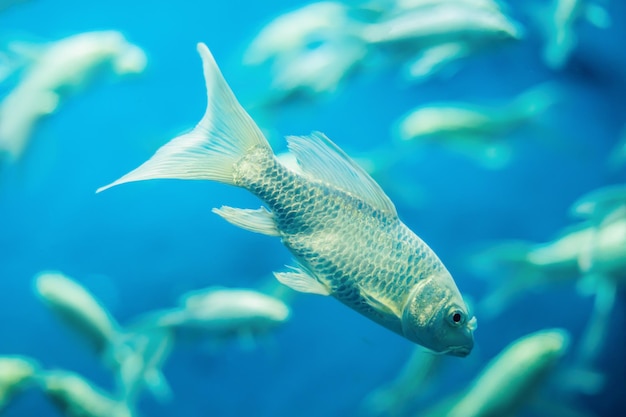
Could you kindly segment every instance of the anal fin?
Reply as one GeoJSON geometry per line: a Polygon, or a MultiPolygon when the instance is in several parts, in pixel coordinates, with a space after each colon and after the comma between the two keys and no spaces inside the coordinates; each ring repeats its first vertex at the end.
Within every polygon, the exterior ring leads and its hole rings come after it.
{"type": "Polygon", "coordinates": [[[280,236],[280,233],[276,225],[273,214],[265,208],[261,207],[255,210],[251,209],[239,209],[226,206],[222,206],[220,209],[214,208],[212,211],[232,224],[241,228],[257,233],[273,236],[280,236]]]}

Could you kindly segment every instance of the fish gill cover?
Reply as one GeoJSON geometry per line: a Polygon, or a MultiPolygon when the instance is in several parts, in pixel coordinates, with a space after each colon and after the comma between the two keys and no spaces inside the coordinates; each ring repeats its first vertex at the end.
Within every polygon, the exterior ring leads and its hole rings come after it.
{"type": "MultiPolygon", "coordinates": [[[[626,6],[619,1],[371,0],[335,2],[104,2],[0,1],[0,415],[13,416],[245,416],[595,415],[610,416],[623,409],[626,385],[624,284],[626,276],[626,165],[625,161],[626,91],[626,6]],[[190,131],[203,115],[207,98],[197,43],[206,43],[235,95],[263,132],[282,164],[299,173],[308,169],[287,152],[285,136],[322,132],[374,178],[393,203],[400,219],[430,246],[450,272],[478,326],[472,352],[465,358],[434,355],[330,298],[295,292],[278,282],[271,272],[288,270],[294,259],[278,238],[235,228],[210,212],[217,206],[256,208],[263,202],[244,190],[213,182],[162,180],[130,184],[95,195],[95,190],[137,167],[170,139],[190,131]]],[[[318,172],[334,184],[344,181],[324,173],[323,159],[318,172]]]]}

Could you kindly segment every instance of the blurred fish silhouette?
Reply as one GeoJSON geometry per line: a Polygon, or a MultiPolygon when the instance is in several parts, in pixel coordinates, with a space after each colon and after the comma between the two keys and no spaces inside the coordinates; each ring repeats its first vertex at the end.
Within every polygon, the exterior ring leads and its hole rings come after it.
{"type": "Polygon", "coordinates": [[[159,178],[206,179],[246,188],[270,206],[256,210],[223,207],[214,211],[228,221],[247,230],[278,237],[297,259],[298,265],[289,271],[275,274],[278,280],[296,291],[330,295],[356,311],[410,340],[436,352],[466,357],[472,349],[476,318],[471,317],[451,275],[433,251],[399,220],[394,205],[370,176],[324,135],[317,133],[307,137],[288,137],[289,150],[295,155],[302,170],[300,174],[289,170],[276,159],[268,143],[255,123],[240,105],[221,74],[208,48],[200,43],[198,49],[203,62],[208,99],[206,113],[194,130],[171,141],[140,167],[98,191],[127,182],[159,178]]]}
{"type": "Polygon", "coordinates": [[[342,27],[349,22],[348,7],[340,2],[325,1],[309,4],[292,11],[280,15],[264,26],[251,42],[244,54],[243,63],[249,65],[257,65],[269,60],[306,49],[312,44],[329,40],[341,35],[346,29],[342,27]]]}
{"type": "Polygon", "coordinates": [[[396,125],[395,134],[401,141],[420,142],[431,142],[466,156],[488,169],[499,169],[505,167],[510,161],[513,155],[513,150],[509,139],[515,132],[538,123],[538,119],[558,101],[561,95],[558,87],[552,83],[544,83],[533,87],[520,94],[511,101],[491,106],[483,106],[459,102],[436,103],[418,107],[399,119],[396,125]]]}
{"type": "Polygon", "coordinates": [[[182,295],[180,302],[180,307],[176,309],[152,312],[148,313],[136,321],[135,328],[162,328],[171,329],[178,337],[204,340],[208,340],[210,344],[216,345],[232,338],[238,338],[243,346],[248,348],[254,345],[255,339],[288,320],[290,316],[290,309],[285,303],[278,299],[251,289],[237,288],[212,287],[182,295]]]}
{"type": "Polygon", "coordinates": [[[146,54],[138,47],[128,42],[121,33],[114,31],[101,31],[80,33],[46,45],[36,46],[13,43],[9,48],[26,50],[28,54],[32,55],[34,60],[30,67],[24,70],[20,82],[0,103],[0,156],[16,161],[22,154],[38,121],[44,116],[54,112],[62,100],[70,91],[84,86],[105,67],[111,67],[116,75],[142,72],[146,65],[146,54]]]}
{"type": "Polygon", "coordinates": [[[511,343],[486,365],[465,391],[442,402],[426,412],[417,415],[428,417],[442,416],[449,417],[512,417],[518,415],[521,409],[533,403],[541,408],[541,415],[561,415],[553,413],[555,409],[565,410],[569,408],[567,404],[551,401],[538,402],[536,395],[567,351],[570,338],[568,332],[562,329],[546,329],[522,337],[511,343]],[[546,407],[550,407],[550,411],[546,412],[546,407]]]}
{"type": "Polygon", "coordinates": [[[169,341],[166,334],[153,332],[147,333],[124,331],[114,318],[96,298],[78,283],[58,272],[42,272],[35,279],[35,290],[45,304],[64,322],[80,335],[88,344],[104,364],[119,374],[122,390],[128,387],[132,392],[127,392],[123,395],[129,396],[137,394],[139,384],[146,385],[159,400],[169,400],[169,387],[161,373],[160,366],[169,352],[167,348],[169,341]],[[164,344],[165,348],[162,352],[157,349],[164,344]],[[138,377],[138,381],[130,380],[131,376],[138,377]],[[146,349],[153,345],[156,349],[146,349]]]}
{"type": "Polygon", "coordinates": [[[496,2],[486,1],[409,1],[397,3],[389,14],[384,14],[379,21],[363,26],[361,37],[367,44],[379,49],[388,49],[393,51],[406,62],[404,72],[407,79],[415,81],[426,79],[432,75],[450,67],[450,64],[510,41],[518,40],[523,37],[523,30],[520,24],[507,17],[502,9],[496,2]]]}
{"type": "Polygon", "coordinates": [[[358,24],[350,15],[350,9],[344,4],[329,1],[310,4],[279,16],[264,26],[247,48],[243,61],[249,65],[258,65],[267,61],[271,61],[272,80],[266,94],[255,104],[265,107],[275,107],[292,101],[309,100],[334,92],[339,88],[340,84],[357,71],[359,66],[367,54],[367,47],[357,38],[358,24]]]}
{"type": "Polygon", "coordinates": [[[611,18],[604,8],[592,1],[584,0],[553,0],[547,7],[540,6],[530,9],[530,13],[534,16],[543,32],[545,40],[543,55],[544,61],[548,67],[557,70],[564,67],[578,42],[577,31],[580,23],[585,20],[602,29],[607,28],[611,25],[611,18]]]}
{"type": "Polygon", "coordinates": [[[39,368],[39,364],[32,359],[20,356],[0,356],[0,413],[5,409],[13,398],[21,391],[31,384],[35,375],[39,368]]]}
{"type": "Polygon", "coordinates": [[[127,403],[115,399],[108,393],[97,387],[79,375],[68,371],[44,371],[38,375],[38,381],[45,395],[68,417],[131,417],[135,415],[127,403]]]}
{"type": "Polygon", "coordinates": [[[498,274],[494,291],[481,301],[480,309],[484,315],[497,315],[515,296],[519,296],[523,291],[534,290],[561,282],[576,283],[577,289],[583,294],[593,294],[595,298],[594,309],[587,326],[578,353],[581,366],[589,366],[599,355],[605,341],[618,286],[623,286],[626,281],[626,185],[616,185],[605,187],[581,197],[571,208],[571,213],[580,217],[585,217],[586,221],[567,228],[554,240],[541,244],[518,242],[506,242],[488,249],[474,257],[473,266],[480,274],[498,274]],[[511,272],[506,280],[501,279],[506,267],[511,272]]]}

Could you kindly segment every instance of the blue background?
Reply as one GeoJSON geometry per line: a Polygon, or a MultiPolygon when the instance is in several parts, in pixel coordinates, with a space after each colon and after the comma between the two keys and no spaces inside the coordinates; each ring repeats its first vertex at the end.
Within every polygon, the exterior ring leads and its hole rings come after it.
{"type": "MultiPolygon", "coordinates": [[[[214,183],[195,181],[155,181],[131,184],[96,195],[94,190],[136,167],[166,141],[195,124],[203,114],[206,99],[196,42],[208,44],[230,85],[246,107],[267,84],[267,76],[240,64],[245,46],[264,24],[279,14],[306,3],[294,1],[164,2],[110,0],[105,2],[39,0],[25,3],[0,13],[0,40],[23,39],[35,42],[59,39],[84,31],[118,29],[147,52],[150,64],[142,76],[98,83],[67,99],[58,112],[39,124],[25,158],[0,176],[0,354],[22,354],[34,357],[46,367],[60,367],[80,372],[104,388],[113,388],[112,376],[98,361],[32,294],[32,276],[43,269],[58,269],[81,282],[102,300],[122,324],[151,309],[171,307],[183,292],[212,285],[261,287],[272,273],[290,262],[290,255],[277,239],[234,228],[209,211],[222,205],[256,208],[260,201],[245,191],[214,183]]],[[[404,85],[393,68],[352,78],[334,97],[277,111],[270,116],[251,111],[258,123],[276,136],[305,134],[319,129],[350,153],[366,151],[391,140],[392,123],[413,107],[433,101],[506,99],[542,81],[558,80],[567,88],[568,98],[551,113],[550,125],[559,145],[547,145],[527,134],[516,138],[515,159],[502,171],[487,170],[466,159],[434,146],[393,168],[390,181],[414,190],[418,203],[389,191],[402,219],[437,252],[454,276],[462,292],[478,300],[486,292],[486,283],[467,270],[466,255],[476,244],[488,240],[512,238],[545,241],[573,220],[567,216],[568,206],[586,191],[625,180],[625,173],[607,170],[606,159],[626,121],[626,5],[616,0],[608,6],[614,25],[606,31],[582,24],[579,45],[564,71],[547,70],[540,57],[541,40],[521,9],[512,7],[512,15],[528,27],[526,40],[469,60],[452,79],[437,79],[415,86],[404,85]]],[[[159,404],[146,394],[138,406],[142,416],[356,416],[361,399],[374,388],[394,377],[414,347],[407,341],[365,319],[330,298],[302,294],[293,300],[293,319],[253,352],[242,351],[235,343],[214,356],[188,346],[177,348],[163,370],[176,396],[170,404],[159,404]]],[[[512,340],[537,329],[558,326],[568,329],[576,342],[591,311],[592,300],[578,295],[572,285],[524,296],[498,317],[479,321],[476,350],[466,359],[451,358],[433,397],[440,398],[465,386],[483,365],[512,340]]],[[[602,416],[624,407],[626,364],[626,323],[622,298],[613,313],[609,338],[599,364],[608,377],[606,389],[599,395],[575,398],[578,403],[602,416]]],[[[6,416],[51,416],[59,414],[37,391],[31,391],[7,408],[6,416]]]]}

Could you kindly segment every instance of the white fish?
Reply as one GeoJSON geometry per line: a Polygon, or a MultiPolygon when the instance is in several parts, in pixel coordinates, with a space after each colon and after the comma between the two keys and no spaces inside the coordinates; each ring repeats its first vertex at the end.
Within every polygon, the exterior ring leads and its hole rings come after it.
{"type": "Polygon", "coordinates": [[[88,291],[81,285],[59,272],[49,272],[39,273],[35,278],[35,291],[48,308],[63,321],[70,326],[87,342],[97,355],[103,358],[110,354],[110,350],[116,342],[115,341],[121,338],[121,329],[117,322],[102,304],[88,291]]]}
{"type": "Polygon", "coordinates": [[[52,403],[56,406],[68,417],[131,417],[135,415],[127,403],[115,399],[108,393],[89,382],[78,374],[65,371],[49,371],[41,373],[38,377],[39,383],[45,395],[50,398],[52,403]]]}
{"type": "Polygon", "coordinates": [[[221,341],[236,337],[245,343],[287,321],[290,316],[290,309],[285,303],[278,299],[251,289],[213,287],[192,292],[181,298],[180,307],[176,309],[150,313],[139,322],[144,324],[137,327],[149,327],[154,326],[171,329],[181,336],[187,334],[193,337],[221,341]]]}
{"type": "Polygon", "coordinates": [[[41,47],[36,60],[29,68],[23,71],[21,81],[4,99],[0,104],[0,154],[5,153],[10,160],[17,160],[24,151],[37,123],[43,116],[53,113],[57,108],[65,95],[72,90],[85,85],[104,67],[110,67],[115,74],[119,75],[142,72],[146,66],[146,54],[137,46],[129,43],[121,33],[116,31],[84,32],[41,47]]]}
{"type": "MultiPolygon", "coordinates": [[[[37,275],[35,279],[35,289],[38,295],[51,310],[56,315],[86,341],[105,366],[111,368],[120,375],[125,387],[132,387],[132,394],[136,393],[140,383],[148,387],[159,400],[167,400],[169,396],[169,389],[157,366],[152,366],[152,351],[146,352],[144,342],[150,335],[145,333],[129,332],[124,331],[107,309],[90,292],[77,282],[58,272],[44,272],[37,275]],[[131,374],[145,379],[138,381],[131,381],[131,374]],[[136,365],[141,362],[141,366],[136,365]]],[[[160,334],[155,334],[156,339],[149,342],[157,345],[163,342],[167,343],[160,334]]],[[[165,360],[166,355],[158,358],[158,366],[165,360]]]]}
{"type": "Polygon", "coordinates": [[[476,318],[471,315],[451,275],[431,248],[400,220],[393,204],[371,177],[323,134],[315,133],[307,137],[289,137],[289,149],[295,154],[304,175],[291,171],[277,160],[269,144],[256,124],[240,105],[224,79],[206,45],[198,44],[198,50],[203,61],[208,100],[205,115],[194,130],[167,143],[147,162],[99,191],[127,182],[163,178],[212,180],[248,189],[268,205],[257,210],[223,207],[214,211],[232,224],[250,231],[280,237],[299,263],[289,271],[274,274],[279,281],[297,291],[332,296],[366,317],[404,337],[436,352],[466,357],[473,349],[473,332],[476,328],[476,318]]]}
{"type": "Polygon", "coordinates": [[[550,7],[546,10],[537,10],[535,14],[542,25],[546,38],[546,42],[543,53],[545,63],[552,69],[560,69],[565,65],[578,42],[577,30],[580,23],[585,19],[599,28],[608,28],[612,21],[605,9],[591,1],[583,0],[552,0],[550,7]]]}
{"type": "Polygon", "coordinates": [[[279,58],[274,62],[272,72],[272,80],[265,97],[260,100],[260,104],[267,107],[280,105],[295,100],[310,100],[336,92],[343,82],[358,70],[367,53],[367,49],[362,43],[351,41],[323,42],[314,48],[295,52],[288,56],[279,58]]]}
{"type": "Polygon", "coordinates": [[[250,43],[244,55],[244,63],[256,65],[270,59],[291,56],[295,51],[297,56],[306,49],[308,45],[337,37],[343,31],[349,20],[347,6],[338,2],[325,1],[308,4],[295,10],[281,15],[266,24],[250,43]]]}
{"type": "Polygon", "coordinates": [[[39,367],[38,363],[32,359],[19,356],[0,356],[0,412],[2,412],[14,396],[28,385],[32,380],[39,367]]]}
{"type": "Polygon", "coordinates": [[[521,26],[500,12],[470,7],[462,3],[450,2],[442,3],[411,10],[401,14],[368,25],[363,28],[361,35],[365,41],[371,44],[402,44],[407,48],[417,52],[426,48],[455,41],[488,42],[495,39],[516,39],[521,38],[522,34],[521,26]]]}
{"type": "Polygon", "coordinates": [[[442,416],[449,417],[514,417],[527,404],[554,370],[556,366],[566,353],[569,346],[570,337],[567,331],[560,329],[546,329],[528,335],[518,339],[511,343],[489,362],[481,372],[469,385],[467,389],[456,398],[435,407],[432,411],[420,414],[429,417],[442,416]]]}
{"type": "Polygon", "coordinates": [[[512,157],[513,151],[508,139],[513,133],[537,123],[539,118],[550,109],[560,97],[560,92],[554,84],[547,83],[529,88],[510,101],[488,106],[462,102],[443,102],[424,105],[410,111],[396,123],[395,134],[401,141],[419,142],[431,142],[467,156],[488,168],[497,169],[506,166],[512,157]]]}

